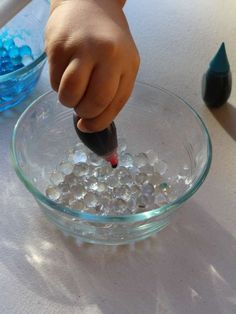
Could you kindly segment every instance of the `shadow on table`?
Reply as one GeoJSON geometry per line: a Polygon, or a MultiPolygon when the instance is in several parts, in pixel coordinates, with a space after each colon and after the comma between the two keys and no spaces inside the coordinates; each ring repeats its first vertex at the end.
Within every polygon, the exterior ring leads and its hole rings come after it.
{"type": "Polygon", "coordinates": [[[31,230],[31,225],[21,208],[19,217],[10,216],[11,225],[1,225],[0,233],[1,239],[1,261],[14,277],[34,293],[59,305],[66,305],[72,308],[77,307],[77,313],[131,314],[167,314],[171,313],[180,314],[209,314],[236,313],[236,239],[231,235],[196,203],[192,200],[182,208],[177,221],[157,236],[138,243],[134,247],[124,246],[116,248],[83,244],[80,248],[74,240],[65,236],[51,226],[42,215],[38,214],[38,229],[31,230]],[[25,228],[25,235],[21,239],[18,235],[18,230],[25,228]],[[60,246],[54,244],[54,240],[57,244],[61,242],[60,246]]]}
{"type": "Polygon", "coordinates": [[[225,130],[234,140],[235,142],[236,140],[236,107],[232,106],[230,103],[226,103],[224,106],[217,108],[209,108],[209,109],[214,116],[225,130]]]}

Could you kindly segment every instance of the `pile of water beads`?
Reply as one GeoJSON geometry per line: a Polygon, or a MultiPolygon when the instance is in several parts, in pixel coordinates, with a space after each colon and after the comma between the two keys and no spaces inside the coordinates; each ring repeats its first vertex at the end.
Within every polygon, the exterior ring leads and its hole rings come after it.
{"type": "Polygon", "coordinates": [[[160,207],[174,200],[177,196],[176,191],[165,178],[165,174],[168,168],[167,164],[158,158],[157,154],[151,150],[145,153],[140,153],[133,155],[127,151],[126,139],[120,138],[118,141],[119,164],[117,168],[113,169],[110,164],[89,150],[81,143],[79,143],[67,153],[65,158],[50,175],[50,184],[45,191],[48,198],[65,206],[81,212],[86,212],[99,215],[127,215],[142,212],[160,207]]]}
{"type": "Polygon", "coordinates": [[[0,75],[3,75],[12,72],[25,66],[31,63],[34,59],[33,57],[31,48],[27,45],[18,46],[13,38],[8,35],[4,34],[0,35],[0,75]]]}

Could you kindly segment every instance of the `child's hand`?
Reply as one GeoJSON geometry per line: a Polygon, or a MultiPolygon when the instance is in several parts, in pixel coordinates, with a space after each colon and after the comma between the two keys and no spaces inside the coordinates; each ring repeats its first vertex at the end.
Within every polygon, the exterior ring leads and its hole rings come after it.
{"type": "Polygon", "coordinates": [[[103,130],[110,124],[122,108],[128,99],[132,90],[139,66],[139,55],[132,37],[125,17],[121,5],[122,0],[54,0],[52,3],[52,11],[48,23],[46,31],[45,40],[46,50],[49,62],[51,83],[54,90],[58,91],[59,99],[63,104],[69,107],[73,107],[77,113],[81,118],[78,125],[81,130],[91,132],[103,130]]]}

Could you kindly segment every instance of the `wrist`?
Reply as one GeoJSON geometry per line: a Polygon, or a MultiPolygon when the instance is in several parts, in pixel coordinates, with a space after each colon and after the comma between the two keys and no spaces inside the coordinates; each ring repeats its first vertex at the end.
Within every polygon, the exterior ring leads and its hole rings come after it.
{"type": "MultiPolygon", "coordinates": [[[[57,7],[60,5],[64,2],[66,1],[64,0],[51,0],[51,12],[57,7]]],[[[122,9],[124,5],[125,5],[126,1],[126,0],[111,0],[113,1],[117,2],[121,7],[122,9]]],[[[77,0],[66,0],[69,1],[79,1],[77,0]]],[[[108,1],[112,1],[110,0],[108,0],[108,1]]],[[[95,1],[97,0],[93,0],[95,1]]]]}

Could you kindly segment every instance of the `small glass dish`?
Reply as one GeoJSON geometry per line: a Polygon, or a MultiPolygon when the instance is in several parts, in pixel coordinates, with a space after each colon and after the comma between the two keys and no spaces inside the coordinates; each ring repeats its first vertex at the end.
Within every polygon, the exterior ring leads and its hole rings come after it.
{"type": "Polygon", "coordinates": [[[42,70],[46,60],[46,55],[44,51],[44,29],[48,18],[49,10],[49,2],[46,0],[33,0],[20,12],[0,30],[0,34],[3,38],[7,37],[14,40],[18,46],[28,45],[31,48],[33,56],[33,61],[23,67],[16,70],[0,76],[0,112],[12,107],[18,104],[32,92],[39,79],[42,70]]]}
{"type": "Polygon", "coordinates": [[[59,204],[49,199],[45,194],[45,190],[49,183],[49,174],[62,159],[66,152],[79,141],[73,126],[72,115],[73,111],[57,103],[57,94],[51,91],[41,96],[29,106],[19,119],[15,127],[12,140],[11,154],[14,167],[19,178],[34,197],[48,218],[58,227],[65,232],[76,237],[81,241],[106,244],[123,244],[143,239],[167,226],[170,222],[171,218],[179,207],[191,197],[202,184],[208,173],[210,167],[212,155],[211,142],[207,129],[198,114],[183,100],[163,89],[154,87],[141,83],[136,83],[132,94],[128,102],[115,121],[119,137],[125,137],[131,153],[145,152],[150,149],[158,151],[161,159],[165,161],[168,166],[167,177],[172,178],[179,178],[186,170],[185,177],[188,181],[188,185],[181,190],[181,183],[175,199],[167,204],[144,212],[121,216],[102,216],[76,210],[59,204]]]}

